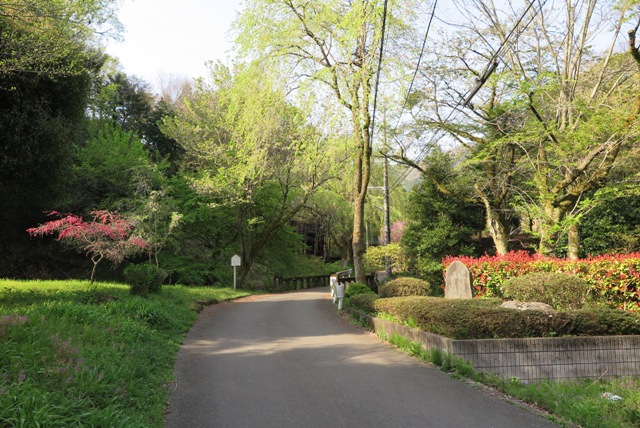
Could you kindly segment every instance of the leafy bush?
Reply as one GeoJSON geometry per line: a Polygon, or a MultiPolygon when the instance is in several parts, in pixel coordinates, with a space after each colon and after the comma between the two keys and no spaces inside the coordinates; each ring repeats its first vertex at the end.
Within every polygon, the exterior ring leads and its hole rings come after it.
{"type": "Polygon", "coordinates": [[[367,313],[371,313],[375,312],[374,305],[375,301],[379,300],[378,296],[374,294],[364,293],[366,294],[359,294],[354,296],[349,299],[349,306],[363,311],[367,313]]]}
{"type": "Polygon", "coordinates": [[[406,271],[407,267],[406,262],[406,256],[403,247],[398,243],[392,243],[385,246],[372,246],[368,248],[365,254],[364,259],[367,270],[385,270],[385,258],[388,258],[392,271],[399,272],[406,271]]]}
{"type": "Polygon", "coordinates": [[[411,320],[420,329],[455,339],[511,338],[562,336],[631,335],[640,333],[640,315],[615,309],[599,308],[584,309],[577,311],[559,312],[552,315],[538,311],[523,311],[501,308],[499,299],[447,299],[415,296],[380,299],[373,302],[373,308],[370,312],[380,312],[387,313],[404,322],[411,320]]]}
{"type": "Polygon", "coordinates": [[[437,265],[429,269],[425,269],[420,272],[419,277],[423,279],[432,285],[433,294],[431,295],[444,297],[445,281],[445,276],[443,272],[441,263],[437,263],[437,265]]]}
{"type": "Polygon", "coordinates": [[[542,272],[538,272],[518,277],[511,278],[503,283],[504,297],[511,298],[521,301],[533,301],[545,303],[559,310],[580,309],[583,305],[589,292],[589,284],[584,280],[575,276],[561,273],[542,272]]]}
{"type": "Polygon", "coordinates": [[[364,294],[377,294],[366,285],[361,283],[352,283],[347,286],[345,293],[345,298],[350,298],[357,295],[364,294]]]}
{"type": "Polygon", "coordinates": [[[379,287],[379,294],[381,298],[392,297],[415,296],[427,296],[432,294],[432,286],[426,281],[420,279],[407,277],[402,277],[390,281],[379,287]]]}
{"type": "Polygon", "coordinates": [[[473,277],[474,295],[478,296],[497,297],[503,297],[503,284],[508,279],[536,272],[547,272],[566,273],[582,278],[589,284],[591,294],[596,302],[626,310],[640,311],[640,253],[621,255],[609,255],[571,261],[573,260],[553,258],[537,255],[530,255],[523,251],[510,253],[504,256],[484,256],[479,258],[463,257],[448,257],[443,260],[444,270],[455,260],[460,260],[468,267],[473,277]]]}
{"type": "Polygon", "coordinates": [[[619,310],[600,307],[591,307],[571,312],[575,317],[575,335],[603,336],[616,335],[637,335],[640,328],[640,314],[619,310]]]}
{"type": "Polygon", "coordinates": [[[126,267],[124,271],[124,276],[126,281],[130,286],[130,294],[144,296],[150,293],[155,293],[159,292],[163,283],[167,276],[167,273],[156,265],[145,263],[139,264],[131,264],[126,267]]]}

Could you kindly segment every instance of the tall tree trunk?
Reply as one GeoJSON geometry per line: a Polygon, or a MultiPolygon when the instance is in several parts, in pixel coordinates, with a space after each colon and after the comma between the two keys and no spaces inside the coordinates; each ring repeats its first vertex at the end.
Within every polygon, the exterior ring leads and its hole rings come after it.
{"type": "Polygon", "coordinates": [[[497,255],[504,255],[508,253],[508,242],[509,234],[499,213],[491,208],[487,208],[486,213],[486,223],[495,246],[497,255]]]}
{"type": "MultiPolygon", "coordinates": [[[[372,70],[362,69],[360,73],[359,87],[355,88],[351,110],[354,134],[356,141],[356,152],[354,182],[354,223],[352,244],[353,250],[354,273],[356,282],[366,283],[366,275],[364,267],[365,239],[365,203],[370,177],[371,157],[372,153],[370,128],[371,124],[371,114],[369,110],[371,88],[372,70]],[[361,94],[357,90],[361,88],[361,94]]],[[[366,20],[363,19],[362,30],[360,37],[360,64],[366,64],[366,55],[367,29],[366,20]]]]}
{"type": "Polygon", "coordinates": [[[508,253],[508,243],[509,233],[503,218],[480,187],[476,185],[475,187],[476,193],[482,201],[485,207],[485,211],[486,225],[495,246],[497,255],[504,255],[508,253]]]}
{"type": "Polygon", "coordinates": [[[567,258],[570,260],[576,260],[579,258],[580,238],[579,229],[577,224],[572,224],[568,231],[568,245],[567,258]]]}
{"type": "Polygon", "coordinates": [[[357,282],[362,283],[366,283],[366,274],[364,268],[365,238],[364,209],[364,198],[357,197],[354,203],[354,228],[352,238],[354,273],[357,282]]]}
{"type": "Polygon", "coordinates": [[[555,206],[551,200],[544,202],[543,209],[543,217],[538,225],[540,238],[539,249],[539,254],[550,256],[555,256],[555,245],[558,239],[558,227],[567,210],[560,207],[555,206]]]}

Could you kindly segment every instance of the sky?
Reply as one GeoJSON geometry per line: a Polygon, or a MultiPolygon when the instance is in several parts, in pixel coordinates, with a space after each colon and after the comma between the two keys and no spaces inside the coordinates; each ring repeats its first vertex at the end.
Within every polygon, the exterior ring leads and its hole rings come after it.
{"type": "MultiPolygon", "coordinates": [[[[107,52],[119,59],[125,73],[142,78],[158,93],[160,81],[167,81],[171,76],[193,78],[207,75],[206,61],[220,60],[229,64],[232,57],[230,27],[242,6],[243,0],[122,0],[119,17],[125,28],[124,42],[108,41],[107,52]]],[[[436,16],[446,15],[447,3],[440,4],[436,16]]]]}
{"type": "Polygon", "coordinates": [[[205,63],[211,60],[221,60],[226,63],[232,58],[229,28],[241,6],[241,0],[123,0],[119,14],[120,20],[125,27],[124,42],[108,41],[107,52],[119,59],[125,73],[142,78],[154,87],[158,84],[160,75],[196,78],[207,74],[205,63]]]}

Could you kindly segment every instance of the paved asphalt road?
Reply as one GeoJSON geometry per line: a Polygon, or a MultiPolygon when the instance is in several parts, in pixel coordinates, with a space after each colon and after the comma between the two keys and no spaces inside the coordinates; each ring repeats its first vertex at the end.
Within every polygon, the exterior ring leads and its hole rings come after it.
{"type": "Polygon", "coordinates": [[[393,349],[372,335],[348,323],[336,313],[326,288],[287,294],[252,297],[206,308],[188,335],[178,356],[167,415],[167,428],[216,427],[345,427],[354,428],[399,427],[549,427],[554,426],[531,412],[462,381],[449,378],[445,373],[393,349]]]}

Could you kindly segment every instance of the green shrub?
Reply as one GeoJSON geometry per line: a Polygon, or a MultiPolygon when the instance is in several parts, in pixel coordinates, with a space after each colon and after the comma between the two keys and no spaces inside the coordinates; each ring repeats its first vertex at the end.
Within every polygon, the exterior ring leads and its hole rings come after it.
{"type": "Polygon", "coordinates": [[[426,281],[432,286],[432,295],[444,297],[445,276],[442,268],[442,264],[438,264],[436,267],[430,270],[425,270],[421,272],[419,276],[426,281]]]}
{"type": "Polygon", "coordinates": [[[640,315],[615,309],[601,308],[594,308],[550,314],[539,311],[519,311],[500,307],[500,299],[446,299],[431,297],[416,296],[379,299],[373,302],[371,312],[381,312],[389,314],[404,322],[410,320],[422,330],[456,339],[513,338],[564,336],[633,335],[640,334],[640,315]]]}
{"type": "Polygon", "coordinates": [[[575,276],[561,273],[541,272],[538,272],[512,278],[504,282],[503,287],[503,292],[505,297],[515,299],[521,301],[532,301],[545,303],[553,307],[558,310],[567,310],[580,309],[583,305],[587,297],[590,288],[588,283],[584,280],[575,276]]]}
{"type": "Polygon", "coordinates": [[[167,273],[156,265],[145,263],[139,264],[131,264],[126,267],[124,271],[124,276],[126,281],[130,286],[130,294],[144,296],[150,293],[155,293],[159,292],[163,283],[167,276],[167,273]]]}
{"type": "Polygon", "coordinates": [[[535,272],[548,272],[565,273],[578,276],[588,282],[592,291],[591,295],[598,303],[617,308],[640,312],[640,253],[617,255],[606,255],[576,260],[561,259],[542,256],[537,254],[531,255],[523,251],[519,251],[500,256],[484,256],[477,258],[459,256],[455,257],[447,257],[443,259],[443,265],[445,269],[455,260],[461,260],[469,269],[473,278],[474,296],[479,297],[503,297],[502,289],[504,282],[511,278],[535,272]]]}
{"type": "Polygon", "coordinates": [[[352,283],[347,286],[345,293],[345,298],[350,298],[357,295],[364,294],[377,294],[366,285],[361,283],[352,283]]]}
{"type": "Polygon", "coordinates": [[[379,300],[379,297],[375,294],[370,294],[366,293],[364,294],[359,294],[354,296],[349,299],[349,306],[358,309],[367,313],[371,313],[375,312],[374,305],[375,301],[379,300]]]}
{"type": "Polygon", "coordinates": [[[407,267],[406,260],[406,255],[402,246],[398,243],[391,243],[384,246],[372,246],[368,248],[364,256],[365,265],[367,270],[385,270],[386,262],[388,260],[391,270],[395,272],[399,272],[406,271],[407,267]]]}
{"type": "Polygon", "coordinates": [[[632,313],[626,311],[601,307],[587,308],[571,312],[575,317],[575,335],[603,336],[618,335],[637,335],[640,330],[640,314],[632,313]]]}
{"type": "Polygon", "coordinates": [[[392,297],[415,296],[428,296],[432,294],[432,287],[428,282],[420,279],[407,277],[402,277],[390,281],[379,287],[379,295],[383,298],[392,297]]]}

